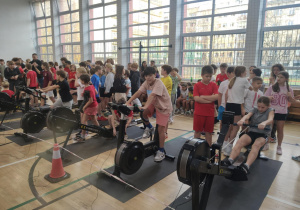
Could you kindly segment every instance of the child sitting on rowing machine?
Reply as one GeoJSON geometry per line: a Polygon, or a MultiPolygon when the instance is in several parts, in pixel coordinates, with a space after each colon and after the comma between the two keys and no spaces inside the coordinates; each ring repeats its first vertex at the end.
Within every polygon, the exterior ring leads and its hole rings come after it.
{"type": "MultiPolygon", "coordinates": [[[[96,97],[95,89],[93,85],[90,85],[90,79],[89,75],[85,74],[82,74],[80,77],[81,84],[85,85],[84,92],[88,91],[90,92],[90,96],[89,99],[83,108],[83,115],[81,119],[81,123],[87,125],[87,122],[89,118],[90,118],[93,124],[97,126],[99,126],[99,124],[96,117],[97,112],[97,108],[98,104],[96,97]]],[[[83,129],[80,136],[76,136],[73,140],[74,143],[84,142],[85,140],[85,135],[86,131],[84,130],[83,129]]]]}
{"type": "MultiPolygon", "coordinates": [[[[113,136],[116,136],[117,131],[116,130],[116,124],[118,127],[121,118],[121,114],[116,110],[115,109],[113,113],[112,111],[112,115],[108,116],[108,121],[110,126],[113,130],[113,136]]],[[[127,122],[125,128],[125,134],[124,139],[127,140],[128,138],[126,131],[128,126],[129,126],[133,118],[133,111],[130,111],[130,113],[127,117],[126,115],[127,122]]],[[[116,102],[119,104],[124,104],[126,103],[126,99],[125,98],[121,98],[116,102]]]]}
{"type": "Polygon", "coordinates": [[[231,165],[238,156],[242,148],[249,145],[252,145],[251,151],[248,156],[246,163],[241,164],[240,166],[245,172],[247,174],[249,173],[249,169],[252,163],[254,162],[258,155],[260,148],[267,142],[267,138],[271,131],[271,125],[273,121],[274,115],[274,109],[270,107],[270,98],[263,96],[258,99],[257,108],[254,108],[246,115],[239,121],[237,122],[238,126],[242,126],[245,122],[251,118],[249,132],[243,135],[242,135],[233,148],[229,158],[226,160],[222,161],[221,165],[227,166],[231,165]]]}
{"type": "Polygon", "coordinates": [[[167,125],[170,115],[172,111],[172,106],[171,99],[166,87],[160,79],[156,79],[155,74],[156,76],[156,70],[152,67],[147,67],[144,72],[145,81],[137,92],[127,101],[126,105],[130,105],[133,100],[139,97],[143,94],[147,94],[148,98],[146,104],[140,109],[144,109],[143,117],[146,121],[144,122],[146,127],[142,138],[147,138],[151,135],[149,134],[154,132],[154,128],[148,120],[153,114],[156,109],[156,124],[158,125],[159,143],[159,148],[154,159],[155,162],[161,162],[165,157],[164,143],[165,141],[165,129],[167,125]]]}

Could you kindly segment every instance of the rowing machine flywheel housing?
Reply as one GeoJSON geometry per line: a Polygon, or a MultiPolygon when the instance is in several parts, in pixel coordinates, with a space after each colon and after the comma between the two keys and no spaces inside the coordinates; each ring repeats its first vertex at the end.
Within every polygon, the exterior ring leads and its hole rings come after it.
{"type": "Polygon", "coordinates": [[[75,128],[78,123],[77,122],[78,119],[77,118],[75,114],[69,108],[63,107],[58,107],[49,112],[47,116],[47,121],[46,119],[48,129],[49,129],[58,133],[63,133],[68,132],[71,128],[75,128]]]}
{"type": "MultiPolygon", "coordinates": [[[[190,139],[192,140],[187,140],[181,149],[178,157],[177,166],[177,174],[179,181],[180,181],[188,185],[192,185],[190,167],[192,160],[196,158],[203,161],[206,161],[211,158],[211,150],[208,144],[205,140],[199,139],[190,139]]],[[[204,180],[205,176],[203,176],[204,180]]]]}
{"type": "Polygon", "coordinates": [[[20,122],[21,125],[20,125],[24,132],[29,133],[39,133],[46,125],[46,120],[45,115],[37,111],[32,111],[27,113],[22,117],[22,118],[20,122]]]}
{"type": "Polygon", "coordinates": [[[129,142],[125,142],[121,145],[116,153],[115,158],[115,162],[116,166],[120,168],[123,173],[129,175],[134,174],[142,165],[145,157],[145,153],[143,144],[141,142],[137,141],[132,142],[128,141],[129,142]]]}

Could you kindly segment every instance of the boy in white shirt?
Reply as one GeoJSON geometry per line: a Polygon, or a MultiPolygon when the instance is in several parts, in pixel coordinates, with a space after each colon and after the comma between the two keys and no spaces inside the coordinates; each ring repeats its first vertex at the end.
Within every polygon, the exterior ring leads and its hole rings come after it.
{"type": "Polygon", "coordinates": [[[245,90],[244,99],[245,100],[241,107],[242,115],[243,116],[247,115],[252,109],[257,107],[257,102],[259,98],[259,97],[263,96],[263,93],[260,89],[263,83],[263,79],[257,76],[252,78],[252,84],[253,90],[245,90]]]}
{"type": "Polygon", "coordinates": [[[180,114],[178,113],[185,114],[184,109],[185,111],[186,101],[187,97],[189,92],[187,86],[188,85],[184,83],[181,85],[180,92],[181,94],[176,101],[176,107],[177,109],[175,110],[175,114],[180,114]]]}
{"type": "MultiPolygon", "coordinates": [[[[222,82],[221,83],[218,90],[218,106],[219,106],[218,110],[218,114],[217,118],[220,122],[220,129],[221,131],[222,123],[222,117],[223,113],[225,110],[226,104],[225,99],[225,95],[227,91],[228,87],[228,85],[231,79],[235,76],[234,73],[234,67],[228,67],[226,71],[226,73],[228,78],[229,79],[222,82]]],[[[228,139],[231,129],[230,129],[225,137],[225,141],[224,141],[223,145],[227,145],[228,143],[228,139]]]]}

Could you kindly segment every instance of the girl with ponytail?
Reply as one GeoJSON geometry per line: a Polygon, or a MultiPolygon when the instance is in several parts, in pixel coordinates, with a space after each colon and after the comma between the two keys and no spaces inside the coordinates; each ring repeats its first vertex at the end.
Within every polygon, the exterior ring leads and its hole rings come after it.
{"type": "MultiPolygon", "coordinates": [[[[226,111],[230,111],[235,113],[234,119],[234,123],[237,123],[241,118],[241,106],[244,102],[244,94],[245,90],[249,89],[251,86],[249,82],[246,77],[246,67],[244,66],[236,66],[234,71],[235,75],[230,81],[228,87],[228,89],[225,95],[226,107],[226,111]]],[[[230,133],[229,138],[230,140],[235,138],[239,129],[239,126],[233,126],[232,130],[230,133]]],[[[224,155],[225,155],[229,156],[231,152],[233,143],[233,141],[232,140],[231,144],[227,145],[224,150],[224,155]]]]}
{"type": "Polygon", "coordinates": [[[269,97],[271,101],[271,107],[275,109],[274,121],[277,125],[277,137],[278,143],[277,150],[277,154],[280,155],[282,154],[282,150],[281,146],[283,139],[284,135],[283,131],[284,129],[284,125],[288,112],[288,101],[293,102],[295,102],[293,91],[289,86],[288,81],[289,83],[289,76],[288,72],[282,71],[277,74],[277,82],[273,85],[269,87],[265,94],[265,96],[269,97]]]}

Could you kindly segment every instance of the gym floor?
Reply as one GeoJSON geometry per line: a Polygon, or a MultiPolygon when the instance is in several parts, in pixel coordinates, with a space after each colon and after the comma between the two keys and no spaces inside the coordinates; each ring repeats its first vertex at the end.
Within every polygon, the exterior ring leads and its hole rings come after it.
{"type": "MultiPolygon", "coordinates": [[[[50,183],[44,179],[45,175],[50,173],[51,169],[51,163],[37,155],[53,147],[53,138],[46,140],[39,139],[33,143],[21,146],[6,138],[17,131],[22,132],[21,128],[12,130],[6,129],[7,130],[0,132],[0,202],[1,204],[0,209],[114,209],[164,209],[189,187],[178,181],[176,171],[157,182],[141,193],[124,203],[91,185],[83,179],[100,170],[98,168],[107,168],[113,166],[116,149],[109,150],[73,164],[64,167],[65,171],[71,174],[70,178],[55,184],[50,183]]],[[[290,159],[292,155],[300,155],[300,136],[299,127],[300,123],[287,121],[285,125],[285,136],[283,146],[283,156],[276,155],[276,144],[270,144],[270,150],[263,153],[270,158],[283,162],[283,163],[260,209],[300,209],[300,163],[290,159]]],[[[188,138],[193,136],[192,129],[192,117],[182,116],[176,116],[173,124],[169,126],[169,141],[179,136],[188,138]]],[[[20,118],[5,121],[4,125],[9,126],[9,122],[18,122],[20,118]]],[[[66,136],[58,137],[58,142],[63,142],[66,136]]],[[[218,132],[219,124],[215,124],[215,132],[218,132]]],[[[215,133],[212,140],[216,140],[217,136],[215,133]]],[[[68,144],[72,144],[71,140],[68,144]]]]}

